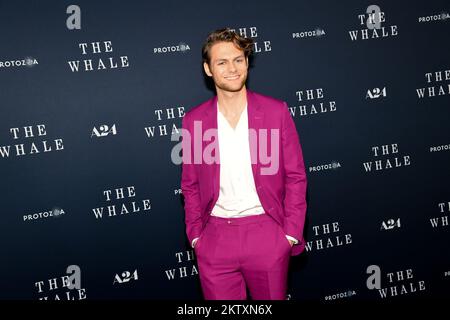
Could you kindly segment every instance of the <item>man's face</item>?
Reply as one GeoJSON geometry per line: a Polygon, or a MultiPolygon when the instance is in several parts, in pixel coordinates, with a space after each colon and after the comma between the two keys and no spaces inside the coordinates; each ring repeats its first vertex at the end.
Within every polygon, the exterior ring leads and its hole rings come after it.
{"type": "Polygon", "coordinates": [[[205,72],[208,76],[212,77],[217,88],[229,92],[236,92],[241,90],[245,84],[248,73],[248,58],[245,58],[244,51],[240,49],[232,42],[217,42],[210,49],[210,62],[208,66],[207,62],[203,64],[205,72]]]}

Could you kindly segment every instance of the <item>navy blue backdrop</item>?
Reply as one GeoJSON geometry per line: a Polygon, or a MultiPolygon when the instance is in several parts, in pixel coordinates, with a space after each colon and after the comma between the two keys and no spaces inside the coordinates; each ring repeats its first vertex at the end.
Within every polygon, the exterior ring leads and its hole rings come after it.
{"type": "Polygon", "coordinates": [[[203,74],[201,64],[201,45],[210,31],[227,26],[256,42],[248,84],[249,89],[287,101],[297,127],[303,150],[308,179],[306,237],[307,251],[292,259],[287,300],[387,300],[449,297],[450,261],[448,246],[450,131],[447,124],[450,117],[449,3],[445,1],[319,1],[87,1],[0,1],[0,213],[0,299],[201,299],[195,256],[186,239],[180,182],[181,166],[171,162],[171,152],[177,141],[171,141],[186,111],[214,95],[203,74]],[[79,279],[79,286],[70,290],[69,282],[79,279]]]}

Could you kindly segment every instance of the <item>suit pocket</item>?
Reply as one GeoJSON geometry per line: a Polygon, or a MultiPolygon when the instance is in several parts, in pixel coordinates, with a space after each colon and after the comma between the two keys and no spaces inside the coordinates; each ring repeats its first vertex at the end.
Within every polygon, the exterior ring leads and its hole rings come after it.
{"type": "Polygon", "coordinates": [[[277,226],[278,231],[279,229],[279,234],[281,238],[280,240],[286,244],[289,248],[290,250],[292,247],[290,243],[290,242],[286,236],[286,235],[282,227],[276,222],[275,222],[277,226]]]}
{"type": "Polygon", "coordinates": [[[195,245],[194,249],[198,249],[198,246],[202,244],[206,235],[207,235],[207,232],[209,227],[209,223],[207,223],[203,229],[195,245]]]}

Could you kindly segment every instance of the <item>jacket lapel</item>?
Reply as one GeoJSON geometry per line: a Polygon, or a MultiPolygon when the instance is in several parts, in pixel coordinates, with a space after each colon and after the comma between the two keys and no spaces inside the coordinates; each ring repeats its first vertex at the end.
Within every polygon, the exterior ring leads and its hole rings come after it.
{"type": "Polygon", "coordinates": [[[263,127],[264,115],[256,98],[251,91],[247,90],[247,98],[248,118],[249,138],[249,142],[253,175],[256,186],[260,185],[259,184],[258,172],[259,168],[258,153],[259,151],[257,142],[259,138],[259,130],[263,127]],[[253,138],[251,137],[253,133],[253,138]]]}
{"type": "MultiPolygon", "coordinates": [[[[203,134],[206,130],[210,129],[218,130],[217,117],[217,94],[214,98],[210,99],[209,105],[205,111],[205,117],[203,121],[203,129],[202,127],[203,134]]],[[[214,163],[210,165],[205,164],[203,168],[207,170],[211,170],[210,176],[212,176],[213,182],[213,201],[208,211],[212,210],[212,208],[216,202],[219,196],[220,180],[220,163],[214,163]]],[[[214,141],[217,145],[217,159],[220,159],[218,135],[216,135],[217,141],[214,141]]],[[[213,141],[202,141],[202,150],[205,150],[206,146],[213,142],[213,141]]]]}

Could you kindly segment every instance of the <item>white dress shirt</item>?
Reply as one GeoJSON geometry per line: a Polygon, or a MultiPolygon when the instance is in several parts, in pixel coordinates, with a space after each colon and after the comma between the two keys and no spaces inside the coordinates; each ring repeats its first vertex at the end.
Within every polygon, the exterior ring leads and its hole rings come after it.
{"type": "Polygon", "coordinates": [[[219,197],[212,210],[212,215],[225,218],[236,218],[254,215],[264,214],[264,210],[260,202],[255,186],[251,163],[248,133],[248,122],[247,105],[243,111],[234,130],[224,116],[220,111],[217,103],[217,113],[218,135],[220,153],[220,182],[219,197]]]}

